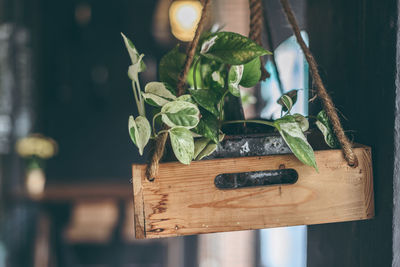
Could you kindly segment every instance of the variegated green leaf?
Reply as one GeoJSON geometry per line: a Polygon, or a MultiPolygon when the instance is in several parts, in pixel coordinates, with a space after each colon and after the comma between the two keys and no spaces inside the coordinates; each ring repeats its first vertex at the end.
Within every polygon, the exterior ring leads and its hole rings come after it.
{"type": "Polygon", "coordinates": [[[284,112],[289,111],[290,111],[297,100],[297,94],[298,90],[291,90],[283,95],[278,99],[277,103],[281,105],[284,112]]]}
{"type": "Polygon", "coordinates": [[[208,143],[206,147],[200,152],[196,158],[196,160],[200,160],[207,156],[211,155],[217,148],[217,144],[216,144],[212,142],[211,142],[209,143],[208,143]]]}
{"type": "Polygon", "coordinates": [[[278,105],[279,103],[282,107],[283,111],[289,111],[291,110],[293,106],[293,102],[291,98],[287,95],[282,95],[278,100],[278,105]]]}
{"type": "Polygon", "coordinates": [[[190,129],[196,127],[199,122],[199,118],[200,112],[196,105],[189,102],[175,100],[177,101],[170,102],[164,105],[161,110],[162,121],[167,125],[172,128],[177,126],[181,126],[190,129]]]}
{"type": "Polygon", "coordinates": [[[218,116],[219,113],[216,107],[216,105],[218,102],[218,98],[216,94],[211,90],[207,89],[199,89],[197,90],[190,90],[190,93],[194,99],[199,105],[200,106],[207,110],[216,116],[218,116]]]}
{"type": "Polygon", "coordinates": [[[251,61],[245,64],[242,77],[240,81],[240,85],[247,88],[255,86],[259,81],[261,77],[261,62],[259,56],[251,61]]]}
{"type": "Polygon", "coordinates": [[[165,99],[174,100],[176,99],[176,97],[172,92],[171,93],[172,89],[170,89],[168,85],[162,82],[149,82],[145,87],[145,92],[147,93],[151,93],[158,96],[165,98],[165,99]]]}
{"type": "Polygon", "coordinates": [[[170,102],[170,100],[166,99],[150,93],[146,93],[142,92],[142,95],[145,101],[149,104],[156,107],[161,107],[170,102]]]}
{"type": "Polygon", "coordinates": [[[200,71],[202,76],[201,79],[204,86],[197,86],[200,88],[206,88],[211,89],[218,95],[222,95],[225,91],[226,70],[226,65],[216,61],[204,58],[201,59],[201,65],[197,68],[201,70],[200,71]]]}
{"type": "Polygon", "coordinates": [[[180,74],[184,65],[185,59],[186,59],[186,55],[180,52],[179,51],[179,47],[177,46],[165,55],[164,55],[160,61],[159,66],[159,73],[160,81],[165,82],[170,85],[172,86],[176,86],[180,74]]]}
{"type": "Polygon", "coordinates": [[[195,104],[195,102],[191,95],[189,94],[185,94],[180,96],[176,99],[179,101],[184,101],[189,102],[193,104],[195,104]]]}
{"type": "Polygon", "coordinates": [[[255,58],[264,55],[271,53],[260,46],[250,39],[246,37],[236,33],[230,32],[219,32],[214,34],[209,37],[202,43],[200,53],[207,58],[215,60],[224,63],[232,65],[237,65],[244,64],[249,62],[255,58]]]}
{"type": "Polygon", "coordinates": [[[299,125],[302,131],[304,132],[308,130],[309,128],[309,123],[308,119],[303,116],[303,115],[296,113],[297,114],[293,114],[293,116],[295,120],[299,125]]]}
{"type": "Polygon", "coordinates": [[[170,128],[169,132],[171,143],[174,153],[176,157],[181,163],[186,164],[190,164],[194,154],[194,140],[190,131],[187,129],[183,127],[175,127],[171,129],[170,128]]]}
{"type": "Polygon", "coordinates": [[[128,39],[122,32],[121,34],[122,36],[126,47],[128,51],[129,55],[131,59],[132,65],[136,65],[134,64],[139,63],[138,65],[138,70],[136,71],[140,72],[144,71],[146,68],[146,67],[143,61],[141,61],[139,62],[139,58],[140,56],[138,52],[133,44],[130,39],[128,39]]]}
{"type": "Polygon", "coordinates": [[[293,153],[299,160],[305,164],[313,167],[318,171],[316,163],[314,152],[303,133],[300,127],[296,121],[293,116],[289,115],[275,121],[274,124],[289,147],[293,153]]]}
{"type": "Polygon", "coordinates": [[[240,93],[239,84],[242,78],[244,66],[242,65],[235,65],[230,68],[228,78],[228,88],[231,93],[235,96],[240,97],[240,93]]]}
{"type": "Polygon", "coordinates": [[[129,66],[128,71],[128,77],[132,80],[138,82],[138,74],[140,71],[140,65],[144,56],[143,54],[139,56],[138,61],[138,62],[133,64],[129,66]]]}
{"type": "Polygon", "coordinates": [[[324,135],[324,139],[327,145],[332,148],[338,148],[339,144],[332,128],[332,126],[326,113],[324,110],[323,110],[318,113],[317,118],[316,124],[318,128],[322,133],[324,135]]]}
{"type": "Polygon", "coordinates": [[[151,129],[150,125],[148,121],[145,117],[141,116],[138,116],[135,120],[132,115],[129,117],[128,126],[130,136],[134,144],[138,147],[140,155],[143,155],[143,152],[144,148],[148,142],[151,134],[151,129]]]}
{"type": "Polygon", "coordinates": [[[142,94],[144,98],[147,103],[154,106],[161,107],[167,103],[171,101],[176,100],[176,96],[171,92],[171,88],[169,90],[167,85],[161,82],[149,82],[145,87],[145,92],[143,93],[142,94]]]}
{"type": "Polygon", "coordinates": [[[207,111],[203,109],[201,109],[201,118],[198,124],[193,130],[196,133],[207,138],[212,140],[214,143],[218,143],[219,127],[219,122],[217,118],[214,115],[207,111]]]}
{"type": "Polygon", "coordinates": [[[203,137],[196,140],[195,139],[194,146],[194,152],[193,159],[197,159],[196,158],[204,149],[207,145],[207,144],[211,142],[211,140],[207,138],[203,137]]]}

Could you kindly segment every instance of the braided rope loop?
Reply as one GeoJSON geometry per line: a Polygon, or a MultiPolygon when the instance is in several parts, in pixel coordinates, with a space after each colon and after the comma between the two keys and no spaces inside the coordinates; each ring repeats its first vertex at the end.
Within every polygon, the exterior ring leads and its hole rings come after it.
{"type": "Polygon", "coordinates": [[[323,83],[318,70],[318,66],[311,52],[305,43],[301,35],[299,27],[294,14],[287,0],[280,0],[282,6],[288,20],[292,28],[298,42],[303,52],[310,67],[311,74],[317,90],[317,95],[321,100],[323,104],[325,110],[332,124],[334,132],[341,146],[346,160],[349,166],[356,167],[358,164],[358,160],[352,148],[352,144],[351,143],[345,134],[335,107],[332,100],[325,87],[323,83]]]}

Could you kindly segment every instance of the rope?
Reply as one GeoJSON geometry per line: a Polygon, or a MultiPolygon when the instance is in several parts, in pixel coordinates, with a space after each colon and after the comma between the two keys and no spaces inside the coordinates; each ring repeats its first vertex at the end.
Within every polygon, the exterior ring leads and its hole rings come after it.
{"type": "MultiPolygon", "coordinates": [[[[177,85],[178,92],[177,95],[180,96],[184,94],[186,89],[185,86],[186,81],[188,72],[193,61],[196,50],[201,34],[206,23],[207,14],[210,6],[211,0],[204,0],[203,6],[200,20],[199,20],[195,34],[193,39],[190,43],[187,50],[185,64],[184,62],[184,67],[180,73],[177,85]]],[[[166,141],[167,141],[168,133],[166,132],[160,134],[157,138],[155,148],[150,162],[147,167],[146,174],[148,181],[154,181],[156,175],[157,175],[159,167],[159,163],[164,153],[166,141]]]]}
{"type": "Polygon", "coordinates": [[[280,0],[282,6],[286,15],[287,19],[290,23],[297,40],[303,52],[310,67],[312,77],[314,82],[317,89],[317,94],[322,101],[325,110],[331,122],[336,136],[341,146],[346,160],[349,166],[355,167],[358,165],[358,161],[357,157],[353,151],[351,142],[349,140],[346,136],[343,129],[339,118],[332,100],[327,91],[323,83],[318,70],[318,66],[314,58],[309,49],[305,43],[301,35],[300,30],[293,12],[287,0],[280,0]]]}
{"type": "MultiPolygon", "coordinates": [[[[263,15],[262,0],[249,0],[250,16],[250,25],[249,38],[256,42],[258,45],[262,46],[262,40],[261,35],[262,29],[263,15]]],[[[260,69],[262,74],[260,80],[265,80],[265,79],[270,77],[270,75],[266,69],[265,68],[264,63],[265,63],[262,57],[260,57],[261,62],[261,66],[260,69]]]]}

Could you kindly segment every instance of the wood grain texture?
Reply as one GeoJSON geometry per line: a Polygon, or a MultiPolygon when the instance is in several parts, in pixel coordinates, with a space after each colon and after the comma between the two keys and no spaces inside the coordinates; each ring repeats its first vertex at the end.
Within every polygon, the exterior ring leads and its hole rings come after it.
{"type": "Polygon", "coordinates": [[[361,146],[355,149],[360,162],[357,168],[349,167],[343,157],[341,150],[327,150],[315,152],[319,173],[312,168],[304,165],[292,155],[281,155],[210,160],[195,162],[188,166],[173,162],[161,164],[158,177],[151,183],[145,177],[145,165],[133,165],[133,177],[136,238],[153,238],[219,232],[297,225],[305,225],[368,219],[374,217],[373,185],[370,147],[361,146]],[[292,185],[246,188],[231,190],[218,190],[214,184],[214,179],[217,174],[280,169],[281,167],[295,169],[299,175],[298,182],[292,185]]]}

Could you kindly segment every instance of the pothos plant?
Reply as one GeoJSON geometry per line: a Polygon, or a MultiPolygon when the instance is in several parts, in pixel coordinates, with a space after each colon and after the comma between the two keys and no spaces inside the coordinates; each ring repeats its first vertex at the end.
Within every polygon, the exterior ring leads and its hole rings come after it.
{"type": "MultiPolygon", "coordinates": [[[[240,97],[240,91],[239,86],[248,87],[254,87],[259,81],[261,76],[260,65],[260,56],[272,54],[248,38],[239,34],[230,32],[203,33],[187,78],[189,87],[183,95],[177,96],[177,88],[178,78],[184,65],[186,55],[179,51],[179,45],[162,57],[158,67],[159,81],[149,82],[142,91],[138,75],[147,68],[143,60],[144,55],[139,53],[131,41],[123,33],[122,35],[132,63],[128,70],[128,76],[132,82],[133,92],[139,115],[135,118],[130,115],[128,126],[130,136],[133,142],[138,148],[141,156],[149,139],[155,138],[162,133],[168,133],[173,151],[177,159],[184,164],[190,164],[192,160],[200,160],[214,152],[224,135],[221,129],[224,124],[239,123],[247,122],[268,125],[276,129],[281,135],[295,156],[302,162],[317,169],[314,153],[304,134],[308,130],[309,120],[300,114],[291,114],[291,110],[297,99],[297,91],[293,90],[281,96],[278,102],[282,107],[282,117],[274,121],[256,120],[244,120],[226,121],[224,111],[225,98],[230,94],[236,97],[240,97]],[[145,102],[154,107],[151,124],[146,117],[145,102]],[[163,123],[168,127],[159,127],[163,123]]],[[[325,113],[321,111],[316,118],[316,124],[323,133],[327,144],[334,148],[337,144],[328,119],[325,113]]]]}

